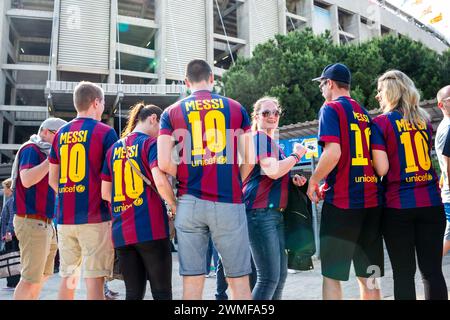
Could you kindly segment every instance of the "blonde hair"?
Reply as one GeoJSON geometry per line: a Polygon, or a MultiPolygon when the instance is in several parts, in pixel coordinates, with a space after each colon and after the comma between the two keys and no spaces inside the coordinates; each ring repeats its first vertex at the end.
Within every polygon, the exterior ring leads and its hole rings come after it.
{"type": "Polygon", "coordinates": [[[430,121],[430,116],[424,109],[419,106],[420,99],[420,95],[413,81],[404,73],[398,70],[391,70],[384,73],[378,80],[378,86],[381,90],[382,100],[386,102],[383,106],[382,104],[383,112],[397,111],[401,113],[406,120],[418,127],[430,121]]]}
{"type": "Polygon", "coordinates": [[[130,133],[134,130],[136,126],[139,121],[145,121],[149,117],[154,114],[156,114],[158,122],[162,113],[162,109],[155,105],[149,104],[151,105],[145,105],[144,102],[139,102],[132,106],[129,112],[129,117],[126,126],[121,135],[122,138],[126,137],[130,133]]]}
{"type": "Polygon", "coordinates": [[[2,186],[5,188],[11,189],[12,184],[12,180],[13,179],[9,178],[7,179],[2,182],[2,186]]]}
{"type": "Polygon", "coordinates": [[[277,107],[280,113],[282,112],[282,108],[281,107],[278,99],[274,97],[268,96],[264,96],[256,101],[253,106],[253,110],[251,115],[252,121],[252,130],[257,132],[258,128],[256,117],[256,115],[259,113],[264,102],[269,101],[273,102],[277,107]]]}

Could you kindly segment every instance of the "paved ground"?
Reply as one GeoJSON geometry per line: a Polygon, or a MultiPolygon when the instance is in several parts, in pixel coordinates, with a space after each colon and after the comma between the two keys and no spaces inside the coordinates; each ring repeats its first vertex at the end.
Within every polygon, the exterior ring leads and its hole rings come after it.
{"type": "MultiPolygon", "coordinates": [[[[283,299],[290,300],[321,300],[321,284],[320,261],[314,260],[315,269],[312,271],[300,272],[293,274],[288,274],[286,285],[284,290],[283,299]]],[[[385,276],[381,281],[382,294],[384,299],[393,299],[393,287],[392,272],[389,261],[386,254],[385,267],[386,269],[385,276]]],[[[53,275],[46,284],[41,295],[41,299],[46,300],[53,300],[57,299],[57,292],[60,280],[58,275],[53,275]]],[[[173,293],[174,299],[181,299],[182,293],[182,283],[181,278],[178,274],[178,258],[176,252],[173,255],[173,293]]],[[[343,283],[344,299],[359,299],[359,292],[357,283],[353,275],[348,282],[343,283]]],[[[214,299],[215,285],[215,277],[205,279],[204,299],[214,299]]],[[[122,281],[115,280],[109,283],[111,289],[120,292],[119,299],[125,299],[125,287],[122,281]]],[[[444,258],[443,265],[443,269],[450,295],[450,254],[444,258]]],[[[423,287],[418,272],[416,275],[416,286],[419,299],[423,299],[423,287]]],[[[84,284],[80,284],[76,299],[86,299],[86,293],[84,284]]],[[[13,293],[8,291],[0,290],[0,300],[11,300],[13,293]]],[[[0,288],[6,287],[6,279],[0,279],[0,288]]],[[[149,288],[146,295],[145,299],[152,299],[149,288]]]]}

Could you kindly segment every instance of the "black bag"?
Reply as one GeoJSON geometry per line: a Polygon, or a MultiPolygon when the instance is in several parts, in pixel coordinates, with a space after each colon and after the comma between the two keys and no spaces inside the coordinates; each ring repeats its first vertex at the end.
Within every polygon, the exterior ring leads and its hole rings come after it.
{"type": "Polygon", "coordinates": [[[307,182],[304,186],[300,187],[295,186],[290,177],[289,187],[288,204],[286,210],[284,211],[285,233],[285,245],[288,255],[288,268],[290,269],[304,271],[313,269],[312,257],[316,251],[313,227],[312,205],[310,199],[306,196],[307,182]]]}
{"type": "Polygon", "coordinates": [[[1,240],[0,245],[0,279],[18,275],[21,273],[20,253],[19,248],[16,241],[12,241],[7,243],[1,240]]]}

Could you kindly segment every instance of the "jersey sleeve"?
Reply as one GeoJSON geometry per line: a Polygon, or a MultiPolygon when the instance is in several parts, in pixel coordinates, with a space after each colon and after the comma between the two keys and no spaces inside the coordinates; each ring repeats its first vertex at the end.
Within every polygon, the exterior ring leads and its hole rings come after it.
{"type": "Polygon", "coordinates": [[[59,155],[58,151],[59,131],[58,131],[53,140],[53,141],[49,156],[48,158],[50,163],[55,164],[59,164],[60,162],[59,155]]]}
{"type": "Polygon", "coordinates": [[[101,178],[103,181],[112,182],[111,169],[111,157],[112,151],[114,147],[112,146],[111,146],[108,151],[106,155],[105,160],[103,164],[101,175],[101,178]]]}
{"type": "Polygon", "coordinates": [[[156,167],[158,167],[157,156],[157,143],[156,141],[152,141],[148,149],[148,160],[150,169],[152,169],[156,167]]]}
{"type": "Polygon", "coordinates": [[[244,131],[245,132],[249,132],[251,129],[251,125],[250,118],[247,111],[246,110],[243,106],[240,106],[240,108],[242,116],[242,122],[241,127],[244,131]]]}
{"type": "Polygon", "coordinates": [[[103,141],[103,144],[104,150],[108,150],[113,144],[119,140],[117,135],[114,129],[111,128],[105,135],[105,137],[103,141]]]}
{"type": "Polygon", "coordinates": [[[30,145],[31,146],[27,146],[22,150],[21,150],[19,158],[19,171],[26,169],[28,169],[40,164],[41,162],[40,158],[36,150],[30,145]]]}
{"type": "Polygon", "coordinates": [[[383,132],[382,118],[378,117],[377,117],[372,121],[371,126],[371,133],[370,137],[371,147],[373,150],[377,150],[386,151],[386,143],[383,132]]]}
{"type": "Polygon", "coordinates": [[[173,128],[170,119],[169,111],[167,110],[165,110],[162,114],[161,116],[160,125],[159,135],[172,135],[173,131],[173,128]]]}
{"type": "MultiPolygon", "coordinates": [[[[442,153],[445,156],[450,157],[450,137],[449,132],[448,132],[445,142],[444,147],[442,153]]],[[[450,127],[449,125],[448,129],[450,132],[450,127]]]]}
{"type": "Polygon", "coordinates": [[[318,133],[319,139],[319,143],[322,147],[327,142],[340,143],[340,133],[339,118],[338,114],[335,109],[328,105],[324,105],[320,110],[319,117],[319,129],[318,133]]]}

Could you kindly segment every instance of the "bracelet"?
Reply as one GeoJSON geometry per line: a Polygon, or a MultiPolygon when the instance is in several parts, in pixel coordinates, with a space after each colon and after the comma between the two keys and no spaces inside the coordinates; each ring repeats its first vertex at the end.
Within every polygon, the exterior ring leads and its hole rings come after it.
{"type": "Polygon", "coordinates": [[[302,159],[295,153],[291,153],[290,156],[293,156],[295,158],[297,163],[302,159]]]}

